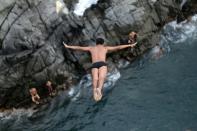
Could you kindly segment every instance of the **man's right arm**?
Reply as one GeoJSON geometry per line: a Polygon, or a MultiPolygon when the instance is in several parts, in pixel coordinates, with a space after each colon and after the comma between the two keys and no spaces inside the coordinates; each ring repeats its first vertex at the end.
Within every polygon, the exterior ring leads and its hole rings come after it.
{"type": "Polygon", "coordinates": [[[115,46],[107,46],[107,50],[110,51],[114,51],[126,48],[131,47],[132,48],[138,43],[134,43],[134,44],[121,45],[115,46]]]}
{"type": "Polygon", "coordinates": [[[75,50],[86,51],[90,51],[90,47],[86,47],[76,46],[70,46],[64,43],[63,43],[65,48],[74,49],[75,50]]]}

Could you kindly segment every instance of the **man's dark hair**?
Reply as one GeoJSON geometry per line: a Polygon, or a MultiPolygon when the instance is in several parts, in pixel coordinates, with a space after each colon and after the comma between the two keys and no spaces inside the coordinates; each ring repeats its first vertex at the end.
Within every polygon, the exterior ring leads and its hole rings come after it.
{"type": "Polygon", "coordinates": [[[100,45],[98,44],[103,45],[104,43],[104,39],[102,38],[97,38],[96,41],[96,45],[100,45]]]}

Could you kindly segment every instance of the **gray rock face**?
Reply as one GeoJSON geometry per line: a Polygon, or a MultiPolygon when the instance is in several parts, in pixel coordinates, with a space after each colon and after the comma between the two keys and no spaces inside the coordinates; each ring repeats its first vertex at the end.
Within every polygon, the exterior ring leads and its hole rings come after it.
{"type": "Polygon", "coordinates": [[[73,45],[90,45],[94,43],[95,38],[99,36],[105,38],[106,42],[114,44],[120,43],[120,40],[126,38],[128,33],[133,30],[137,31],[142,38],[142,42],[138,48],[137,52],[128,53],[128,57],[133,57],[134,54],[138,55],[154,45],[158,40],[158,33],[162,24],[166,19],[171,9],[178,9],[180,3],[174,3],[174,0],[161,0],[157,1],[151,0],[100,0],[98,4],[92,7],[86,11],[83,17],[79,17],[72,13],[74,3],[67,1],[64,3],[71,11],[64,15],[63,9],[58,15],[56,12],[56,1],[52,0],[0,0],[0,80],[0,106],[11,107],[16,106],[17,104],[29,99],[29,87],[37,86],[38,90],[42,92],[42,87],[40,87],[45,81],[51,79],[54,83],[59,78],[66,80],[78,75],[85,66],[85,62],[89,59],[85,53],[71,51],[63,48],[62,43],[63,40],[73,45]]]}

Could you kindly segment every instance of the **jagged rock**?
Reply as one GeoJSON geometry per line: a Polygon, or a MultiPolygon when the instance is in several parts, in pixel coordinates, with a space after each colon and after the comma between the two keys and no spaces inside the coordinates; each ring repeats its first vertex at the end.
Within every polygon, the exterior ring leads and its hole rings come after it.
{"type": "Polygon", "coordinates": [[[65,9],[67,6],[69,10],[66,14],[63,9],[58,15],[56,12],[56,1],[52,0],[5,0],[1,0],[0,3],[0,80],[0,107],[12,107],[17,105],[20,103],[26,104],[29,100],[29,87],[36,86],[41,93],[43,88],[41,86],[46,80],[51,79],[55,84],[63,85],[66,79],[68,80],[80,78],[79,75],[84,73],[84,68],[88,68],[88,64],[86,64],[89,59],[86,53],[74,52],[64,48],[62,44],[63,40],[69,44],[76,45],[93,45],[96,37],[101,37],[105,38],[106,42],[114,45],[126,38],[129,32],[133,30],[138,32],[139,36],[143,38],[138,48],[133,52],[127,51],[126,55],[122,52],[116,55],[111,55],[110,61],[115,61],[116,58],[121,59],[126,56],[131,58],[142,53],[156,44],[159,38],[158,32],[166,21],[171,11],[176,13],[179,8],[179,3],[175,3],[174,0],[122,0],[100,0],[97,5],[92,6],[90,9],[87,9],[83,17],[76,16],[73,12],[74,4],[78,1],[65,1],[65,9]]]}

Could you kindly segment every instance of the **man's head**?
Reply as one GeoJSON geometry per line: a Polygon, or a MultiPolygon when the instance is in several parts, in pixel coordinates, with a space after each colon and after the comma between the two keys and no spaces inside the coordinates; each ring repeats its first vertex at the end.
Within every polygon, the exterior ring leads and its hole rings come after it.
{"type": "Polygon", "coordinates": [[[37,92],[36,88],[32,87],[34,88],[32,88],[29,90],[31,95],[33,95],[37,94],[37,92]]]}
{"type": "Polygon", "coordinates": [[[104,43],[104,39],[102,38],[97,38],[96,41],[96,45],[103,45],[104,43]]]}
{"type": "Polygon", "coordinates": [[[52,82],[51,81],[47,81],[46,84],[46,86],[51,86],[52,84],[52,82]]]}

